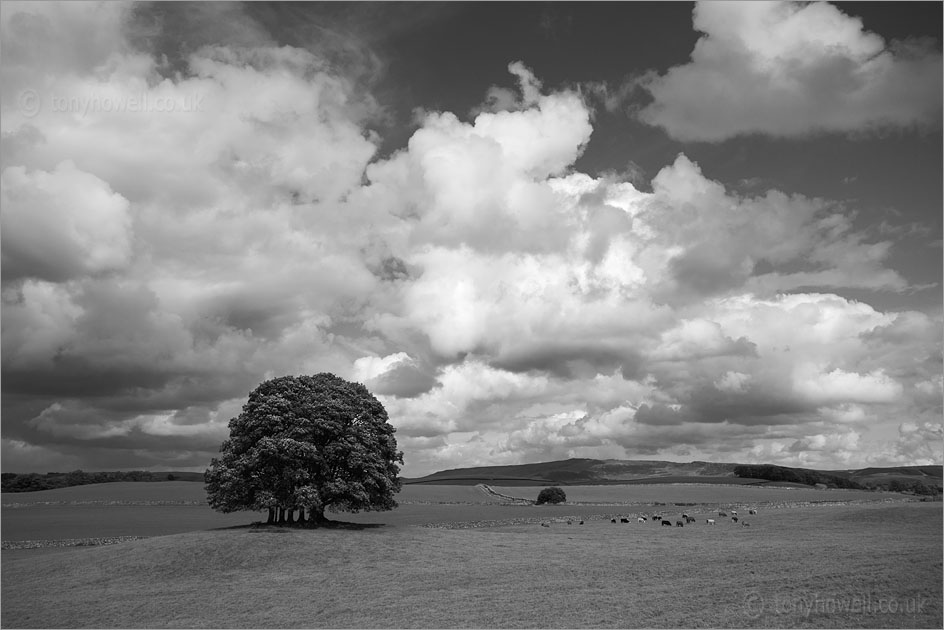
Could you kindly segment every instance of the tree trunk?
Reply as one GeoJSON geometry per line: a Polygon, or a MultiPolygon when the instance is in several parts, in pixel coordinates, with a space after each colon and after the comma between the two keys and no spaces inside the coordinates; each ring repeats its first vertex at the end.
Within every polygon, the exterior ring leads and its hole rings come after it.
{"type": "Polygon", "coordinates": [[[305,514],[305,508],[303,508],[305,507],[299,508],[297,522],[302,524],[306,523],[305,514]]]}
{"type": "Polygon", "coordinates": [[[279,523],[281,524],[285,524],[286,520],[286,513],[285,508],[281,507],[277,508],[279,509],[279,523]]]}
{"type": "Polygon", "coordinates": [[[324,515],[324,506],[318,506],[316,507],[309,507],[308,522],[311,526],[316,527],[328,521],[328,520],[324,515]]]}
{"type": "Polygon", "coordinates": [[[294,509],[289,509],[288,512],[288,516],[287,521],[290,525],[291,524],[295,523],[294,514],[294,509]]]}
{"type": "Polygon", "coordinates": [[[275,520],[275,509],[271,507],[269,508],[268,509],[268,515],[267,524],[273,524],[275,520]]]}

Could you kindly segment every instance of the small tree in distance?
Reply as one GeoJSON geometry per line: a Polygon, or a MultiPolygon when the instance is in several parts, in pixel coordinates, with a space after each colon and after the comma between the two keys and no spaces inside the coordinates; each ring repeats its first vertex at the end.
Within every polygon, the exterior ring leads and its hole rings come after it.
{"type": "Polygon", "coordinates": [[[390,510],[397,506],[394,496],[401,488],[398,463],[404,462],[384,407],[363,385],[346,381],[332,374],[324,373],[313,376],[287,376],[263,382],[251,394],[240,415],[229,422],[230,436],[221,445],[219,458],[214,458],[205,474],[206,487],[209,505],[219,512],[268,510],[268,523],[300,522],[316,525],[325,521],[325,508],[354,512],[362,510],[390,510]]]}
{"type": "Polygon", "coordinates": [[[558,504],[566,501],[566,495],[562,488],[554,486],[542,489],[539,494],[536,503],[540,505],[548,503],[553,504],[558,504]]]}

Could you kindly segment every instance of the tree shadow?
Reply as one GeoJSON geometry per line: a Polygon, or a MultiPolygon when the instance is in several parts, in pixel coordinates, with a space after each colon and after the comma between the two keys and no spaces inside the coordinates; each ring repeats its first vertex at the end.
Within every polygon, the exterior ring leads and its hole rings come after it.
{"type": "Polygon", "coordinates": [[[288,533],[294,531],[328,529],[349,530],[356,531],[386,527],[386,523],[359,523],[331,520],[316,522],[269,524],[260,520],[246,524],[214,528],[209,531],[246,530],[262,533],[288,533]]]}

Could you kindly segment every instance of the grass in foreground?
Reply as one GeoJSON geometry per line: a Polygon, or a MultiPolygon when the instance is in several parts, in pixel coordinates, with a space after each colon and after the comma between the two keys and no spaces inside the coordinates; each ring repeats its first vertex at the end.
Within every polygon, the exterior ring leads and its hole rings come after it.
{"type": "Polygon", "coordinates": [[[683,528],[591,522],[586,525],[521,526],[476,530],[440,530],[407,527],[348,530],[231,529],[165,536],[111,546],[32,556],[30,551],[2,552],[3,627],[883,627],[942,627],[941,506],[900,504],[778,510],[756,516],[748,529],[723,520],[713,527],[701,523],[683,528]],[[875,610],[836,610],[836,602],[872,598],[875,610]],[[896,613],[879,610],[880,600],[896,602],[896,613]]]}

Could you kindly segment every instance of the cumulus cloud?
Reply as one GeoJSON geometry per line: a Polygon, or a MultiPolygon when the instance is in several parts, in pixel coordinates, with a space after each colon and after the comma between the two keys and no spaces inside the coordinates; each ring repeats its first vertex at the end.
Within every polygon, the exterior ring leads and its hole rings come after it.
{"type": "Polygon", "coordinates": [[[913,41],[886,42],[879,36],[863,29],[862,21],[825,2],[698,2],[693,13],[693,28],[702,33],[687,64],[674,66],[664,74],[651,74],[639,82],[653,100],[637,113],[642,122],[660,127],[677,140],[715,142],[746,134],[763,134],[781,137],[794,137],[826,132],[849,133],[879,129],[939,125],[942,99],[942,59],[939,52],[925,43],[913,41]]]}
{"type": "Polygon", "coordinates": [[[846,372],[838,368],[828,372],[817,366],[804,365],[796,368],[794,374],[794,391],[812,401],[821,403],[836,401],[877,403],[895,401],[901,394],[903,389],[901,385],[889,377],[880,369],[864,375],[853,372],[846,372]]]}
{"type": "Polygon", "coordinates": [[[29,276],[56,282],[78,276],[120,269],[129,263],[131,255],[131,219],[128,200],[113,192],[105,181],[78,170],[73,163],[66,161],[59,164],[53,172],[28,172],[22,167],[12,166],[3,170],[0,182],[0,201],[4,209],[0,222],[2,229],[2,266],[4,278],[14,280],[29,276]]]}
{"type": "Polygon", "coordinates": [[[774,189],[742,195],[705,176],[698,164],[682,154],[652,177],[651,193],[615,174],[595,177],[574,168],[593,136],[591,109],[576,90],[548,88],[521,61],[509,64],[509,84],[486,92],[486,103],[465,118],[449,112],[425,111],[406,146],[382,159],[374,123],[383,113],[363,84],[321,50],[279,45],[243,13],[238,44],[200,41],[169,61],[159,57],[161,29],[150,35],[121,5],[104,5],[102,46],[86,40],[87,13],[31,5],[3,7],[3,79],[17,90],[36,89],[42,106],[32,112],[3,94],[2,186],[4,461],[76,467],[205,467],[249,391],[265,378],[327,371],[364,383],[386,406],[412,475],[457,466],[576,456],[767,460],[778,463],[827,462],[830,451],[897,462],[940,412],[940,318],[916,312],[886,312],[832,293],[847,290],[901,292],[910,285],[888,262],[893,240],[877,240],[855,226],[852,207],[774,189]],[[143,103],[176,103],[174,110],[142,112],[143,103]],[[893,432],[901,450],[885,447],[893,432]]]}

